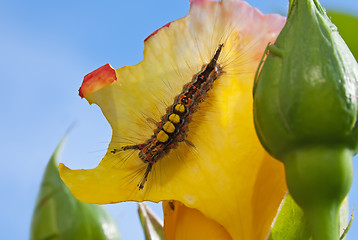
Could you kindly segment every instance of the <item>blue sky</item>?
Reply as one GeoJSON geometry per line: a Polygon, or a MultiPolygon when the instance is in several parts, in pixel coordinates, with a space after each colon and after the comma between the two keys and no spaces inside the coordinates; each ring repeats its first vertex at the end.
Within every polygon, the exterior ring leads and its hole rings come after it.
{"type": "MultiPolygon", "coordinates": [[[[169,1],[165,0],[149,1],[71,1],[67,0],[59,1],[32,1],[18,0],[6,1],[0,0],[0,90],[0,106],[3,112],[0,122],[1,135],[0,140],[0,151],[2,171],[0,184],[1,194],[0,202],[1,210],[0,224],[2,231],[1,236],[5,239],[27,239],[34,205],[44,169],[50,156],[69,126],[75,121],[76,125],[71,133],[62,157],[63,162],[73,168],[91,168],[96,166],[102,157],[111,136],[111,128],[97,106],[91,106],[77,95],[84,75],[108,62],[115,68],[138,63],[142,59],[143,41],[150,33],[168,22],[184,16],[190,8],[187,0],[169,1]]],[[[118,224],[124,239],[145,239],[141,232],[135,202],[106,206],[118,224]]],[[[266,1],[252,0],[248,2],[265,13],[275,12],[285,14],[287,10],[287,0],[266,1]]],[[[358,3],[354,0],[322,0],[321,2],[327,9],[336,9],[358,15],[358,3]]],[[[358,205],[358,182],[354,181],[350,195],[350,204],[358,205]]],[[[347,239],[358,239],[358,222],[354,221],[347,239]]],[[[161,210],[160,206],[152,204],[156,212],[160,215],[161,210]]],[[[358,174],[358,166],[355,160],[355,173],[358,174]]]]}

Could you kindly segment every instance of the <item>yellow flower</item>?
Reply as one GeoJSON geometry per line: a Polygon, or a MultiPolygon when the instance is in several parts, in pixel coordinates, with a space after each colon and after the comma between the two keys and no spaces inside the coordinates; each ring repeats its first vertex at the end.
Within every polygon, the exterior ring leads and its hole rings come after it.
{"type": "Polygon", "coordinates": [[[189,208],[177,201],[164,201],[163,203],[164,221],[164,231],[165,239],[204,239],[208,240],[213,239],[219,239],[221,240],[232,239],[230,235],[223,226],[219,224],[213,220],[205,217],[201,212],[195,209],[189,208]]]}
{"type": "MultiPolygon", "coordinates": [[[[267,43],[273,42],[284,24],[285,19],[277,15],[264,15],[244,2],[236,0],[228,0],[220,2],[201,0],[192,0],[189,14],[185,17],[166,25],[145,40],[144,60],[136,65],[113,70],[108,64],[87,75],[80,90],[80,95],[86,98],[90,104],[94,103],[99,106],[112,127],[113,135],[106,154],[97,168],[86,170],[71,170],[62,164],[59,166],[62,179],[76,197],[85,202],[102,204],[126,201],[153,201],[174,200],[178,208],[174,211],[167,207],[169,203],[164,202],[166,228],[170,227],[169,215],[174,222],[182,222],[178,216],[189,213],[193,220],[199,218],[216,225],[234,239],[264,239],[267,235],[280,203],[286,192],[283,168],[281,164],[270,157],[262,148],[256,136],[253,124],[252,109],[252,90],[254,74],[267,43]],[[155,129],[161,129],[151,122],[160,122],[161,116],[170,117],[165,108],[173,105],[175,97],[183,91],[183,86],[191,80],[213,57],[215,52],[220,52],[217,62],[222,70],[217,70],[221,74],[215,81],[212,89],[208,90],[206,99],[197,106],[201,109],[189,114],[192,119],[188,126],[184,141],[180,142],[157,160],[148,175],[147,181],[142,180],[149,163],[143,162],[138,155],[139,150],[122,148],[146,143],[152,136],[155,129]],[[222,50],[218,51],[220,44],[223,44],[222,50]],[[174,218],[172,213],[178,213],[174,218]]],[[[161,137],[158,133],[154,136],[164,142],[165,135],[170,138],[167,131],[161,137]]],[[[200,97],[206,95],[202,90],[200,97]]],[[[180,120],[188,122],[189,118],[180,120]]]]}

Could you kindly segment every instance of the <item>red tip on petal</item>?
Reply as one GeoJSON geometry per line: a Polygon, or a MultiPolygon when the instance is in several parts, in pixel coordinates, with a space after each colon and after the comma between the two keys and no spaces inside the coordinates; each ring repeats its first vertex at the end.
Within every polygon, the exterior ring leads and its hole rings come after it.
{"type": "Polygon", "coordinates": [[[112,83],[112,82],[117,80],[116,74],[114,69],[112,68],[110,64],[107,64],[103,66],[86,75],[79,90],[79,94],[81,98],[85,97],[85,96],[94,92],[112,83]]]}
{"type": "Polygon", "coordinates": [[[168,27],[170,26],[171,22],[168,23],[160,28],[156,30],[145,39],[144,41],[145,43],[148,39],[156,34],[157,34],[157,32],[163,28],[168,27]]]}

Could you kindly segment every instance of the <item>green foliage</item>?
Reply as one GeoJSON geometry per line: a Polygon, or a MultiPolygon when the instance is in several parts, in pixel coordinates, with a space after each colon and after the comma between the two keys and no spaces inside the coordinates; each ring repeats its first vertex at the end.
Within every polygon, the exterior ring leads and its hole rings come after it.
{"type": "Polygon", "coordinates": [[[158,219],[158,218],[149,208],[146,204],[142,203],[138,203],[138,212],[139,216],[145,236],[145,240],[164,240],[163,225],[162,221],[158,219]]]}
{"type": "MultiPolygon", "coordinates": [[[[310,233],[309,226],[305,218],[304,213],[300,207],[295,203],[290,194],[288,194],[283,201],[280,207],[279,212],[276,218],[268,240],[308,240],[312,239],[310,233]]],[[[345,201],[340,208],[340,235],[342,236],[345,230],[349,224],[348,220],[349,218],[349,206],[348,201],[345,201]]]]}
{"type": "Polygon", "coordinates": [[[358,25],[358,17],[356,16],[346,14],[332,11],[328,11],[328,16],[330,16],[332,21],[337,27],[340,34],[348,46],[352,53],[355,57],[355,59],[358,59],[358,31],[356,31],[356,29],[358,25]]]}
{"type": "Polygon", "coordinates": [[[309,230],[308,225],[305,219],[304,214],[300,207],[296,204],[290,195],[288,194],[285,199],[280,208],[280,210],[275,222],[274,226],[269,237],[269,240],[306,240],[310,239],[311,235],[309,230]]]}
{"type": "Polygon", "coordinates": [[[349,207],[348,200],[346,200],[342,205],[340,211],[340,240],[344,240],[346,235],[348,232],[352,222],[354,213],[354,208],[350,219],[349,218],[349,207]]]}
{"type": "Polygon", "coordinates": [[[81,239],[92,240],[111,240],[120,239],[120,235],[115,223],[106,211],[100,206],[81,202],[74,197],[70,191],[64,184],[60,178],[57,166],[57,160],[59,156],[60,149],[63,142],[62,140],[50,160],[46,168],[35,208],[32,220],[30,238],[32,240],[76,240],[81,239]]]}

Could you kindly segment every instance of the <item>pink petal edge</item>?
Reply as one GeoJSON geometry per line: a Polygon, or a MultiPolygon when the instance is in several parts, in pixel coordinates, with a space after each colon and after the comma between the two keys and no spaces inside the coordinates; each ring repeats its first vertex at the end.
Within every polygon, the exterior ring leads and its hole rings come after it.
{"type": "Polygon", "coordinates": [[[203,2],[212,1],[214,0],[189,0],[189,3],[192,4],[199,4],[203,2]]]}
{"type": "MultiPolygon", "coordinates": [[[[110,64],[106,64],[90,73],[85,76],[82,84],[79,90],[79,94],[81,98],[98,90],[110,84],[114,81],[117,81],[115,70],[112,68],[110,64]]],[[[238,0],[224,0],[220,1],[208,0],[188,0],[192,7],[198,4],[200,4],[207,2],[211,2],[223,4],[224,1],[226,4],[235,3],[232,7],[236,8],[240,8],[250,10],[244,12],[250,15],[253,11],[257,16],[263,20],[268,22],[267,26],[272,32],[276,32],[277,30],[281,30],[285,22],[286,18],[281,16],[277,14],[263,14],[261,11],[244,1],[238,0]]],[[[169,27],[172,22],[169,22],[149,35],[144,41],[145,42],[153,36],[157,34],[160,30],[164,28],[169,27]]],[[[278,33],[274,34],[277,35],[278,33]]]]}
{"type": "MultiPolygon", "coordinates": [[[[153,36],[157,34],[159,30],[163,29],[164,28],[169,27],[172,22],[170,22],[166,24],[160,28],[156,30],[147,37],[144,41],[145,42],[153,36]]],[[[190,5],[194,4],[198,4],[209,1],[209,2],[214,0],[189,0],[190,5]]]]}

